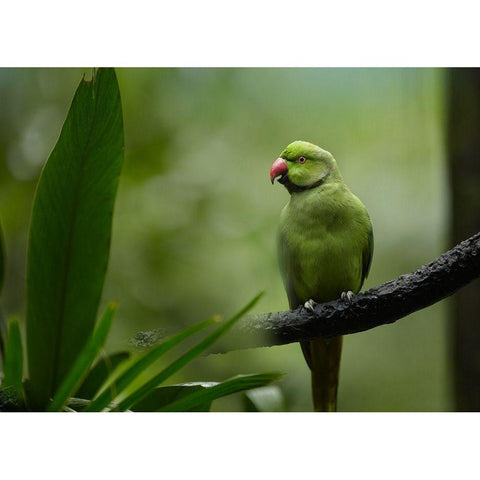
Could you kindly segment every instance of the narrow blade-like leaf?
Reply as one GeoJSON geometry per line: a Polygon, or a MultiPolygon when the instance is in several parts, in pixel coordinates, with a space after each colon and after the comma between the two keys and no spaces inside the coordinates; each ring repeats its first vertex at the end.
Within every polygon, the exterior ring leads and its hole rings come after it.
{"type": "Polygon", "coordinates": [[[132,405],[138,402],[143,398],[151,391],[199,355],[209,347],[221,336],[231,328],[237,320],[247,313],[258,301],[264,293],[260,293],[238,312],[218,327],[208,336],[151,379],[144,384],[119,403],[118,410],[123,411],[127,409],[132,405]]]}
{"type": "Polygon", "coordinates": [[[92,369],[90,371],[80,387],[76,392],[76,396],[87,399],[92,399],[100,389],[107,379],[120,364],[127,360],[131,355],[127,352],[121,352],[110,355],[107,355],[99,359],[92,369]]]}
{"type": "Polygon", "coordinates": [[[209,388],[194,392],[189,395],[179,399],[156,410],[157,411],[189,411],[193,406],[207,402],[211,402],[216,399],[235,393],[251,389],[265,386],[279,379],[283,374],[279,372],[265,372],[267,373],[244,375],[240,375],[227,380],[209,388]]]}
{"type": "Polygon", "coordinates": [[[114,69],[100,69],[90,83],[82,79],[76,92],[59,138],[42,172],[36,191],[31,220],[28,251],[27,282],[27,344],[30,382],[29,399],[34,409],[43,409],[72,366],[93,330],[105,277],[109,254],[113,209],[123,157],[124,136],[120,94],[114,69]]]}
{"type": "Polygon", "coordinates": [[[167,339],[146,353],[116,379],[113,384],[108,386],[102,393],[89,404],[85,411],[100,411],[107,407],[110,402],[127,387],[147,368],[169,350],[190,336],[209,326],[217,321],[217,317],[213,317],[198,323],[190,327],[167,339]]]}
{"type": "MultiPolygon", "coordinates": [[[[166,386],[156,388],[152,391],[140,401],[131,407],[131,411],[142,412],[154,412],[167,405],[172,403],[177,400],[189,395],[194,392],[215,386],[218,382],[196,382],[194,383],[190,383],[166,386]]],[[[205,412],[210,410],[211,401],[207,401],[205,402],[201,402],[190,405],[188,411],[205,412]]]]}
{"type": "Polygon", "coordinates": [[[20,397],[22,390],[23,366],[23,352],[19,322],[18,317],[13,317],[8,324],[7,342],[6,343],[4,363],[4,378],[2,384],[2,389],[12,388],[20,397]]]}
{"type": "Polygon", "coordinates": [[[76,391],[88,373],[91,365],[102,348],[107,338],[113,319],[116,309],[116,304],[110,304],[107,308],[90,338],[83,349],[78,356],[71,369],[57,391],[52,401],[48,406],[47,411],[61,411],[66,404],[68,400],[76,391]]]}

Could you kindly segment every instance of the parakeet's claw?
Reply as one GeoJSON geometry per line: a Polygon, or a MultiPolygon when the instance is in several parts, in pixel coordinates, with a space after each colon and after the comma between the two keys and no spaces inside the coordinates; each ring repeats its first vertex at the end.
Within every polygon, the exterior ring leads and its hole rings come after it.
{"type": "Polygon", "coordinates": [[[350,305],[352,304],[352,300],[354,296],[353,292],[352,291],[348,291],[346,292],[342,292],[341,295],[341,300],[349,304],[350,305]]]}
{"type": "Polygon", "coordinates": [[[314,299],[309,299],[311,300],[306,301],[304,305],[304,308],[311,311],[312,312],[314,312],[314,308],[318,303],[313,300],[314,299]]]}

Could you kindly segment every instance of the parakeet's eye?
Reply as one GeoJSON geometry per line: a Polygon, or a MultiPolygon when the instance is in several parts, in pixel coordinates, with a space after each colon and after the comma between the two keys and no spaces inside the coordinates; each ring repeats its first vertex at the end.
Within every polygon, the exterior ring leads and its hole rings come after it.
{"type": "Polygon", "coordinates": [[[306,158],[302,156],[301,156],[297,158],[297,163],[298,163],[302,164],[306,162],[306,158]]]}

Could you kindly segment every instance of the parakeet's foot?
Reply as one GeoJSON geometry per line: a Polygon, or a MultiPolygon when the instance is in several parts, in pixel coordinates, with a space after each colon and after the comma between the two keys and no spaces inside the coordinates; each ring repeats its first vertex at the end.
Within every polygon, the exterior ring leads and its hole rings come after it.
{"type": "Polygon", "coordinates": [[[309,299],[311,300],[306,301],[304,305],[304,308],[313,312],[314,312],[314,308],[318,303],[313,300],[313,299],[309,299]]]}
{"type": "Polygon", "coordinates": [[[348,291],[346,292],[342,292],[341,295],[341,300],[349,304],[349,305],[352,304],[352,300],[354,296],[354,294],[352,291],[348,291]]]}

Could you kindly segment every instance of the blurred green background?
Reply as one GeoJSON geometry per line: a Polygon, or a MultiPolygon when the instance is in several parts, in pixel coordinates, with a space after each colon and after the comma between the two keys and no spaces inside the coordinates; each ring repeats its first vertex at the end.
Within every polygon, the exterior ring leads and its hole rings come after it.
{"type": "MultiPolygon", "coordinates": [[[[119,308],[108,350],[131,348],[131,337],[138,331],[157,329],[164,335],[218,312],[228,316],[263,289],[266,293],[254,312],[288,309],[276,259],[276,231],[280,210],[289,198],[284,188],[269,183],[269,166],[287,144],[296,139],[312,141],[333,153],[348,185],[362,200],[370,213],[375,234],[375,251],[371,272],[364,289],[382,283],[426,263],[448,248],[449,194],[447,182],[444,125],[444,71],[435,69],[182,69],[117,69],[124,111],[126,147],[125,162],[116,204],[111,255],[103,299],[118,301],[119,308]]],[[[6,235],[7,275],[1,304],[6,314],[24,314],[26,244],[32,200],[41,168],[55,143],[81,75],[91,76],[91,69],[0,69],[0,215],[6,235]]],[[[447,337],[447,301],[443,301],[392,325],[345,337],[339,392],[339,411],[446,411],[454,409],[447,337]]],[[[311,411],[309,372],[297,344],[239,351],[203,357],[176,376],[173,381],[221,380],[236,374],[278,370],[287,373],[280,384],[286,411],[311,411]]],[[[244,409],[240,394],[215,402],[214,410],[233,411],[244,409]]]]}

